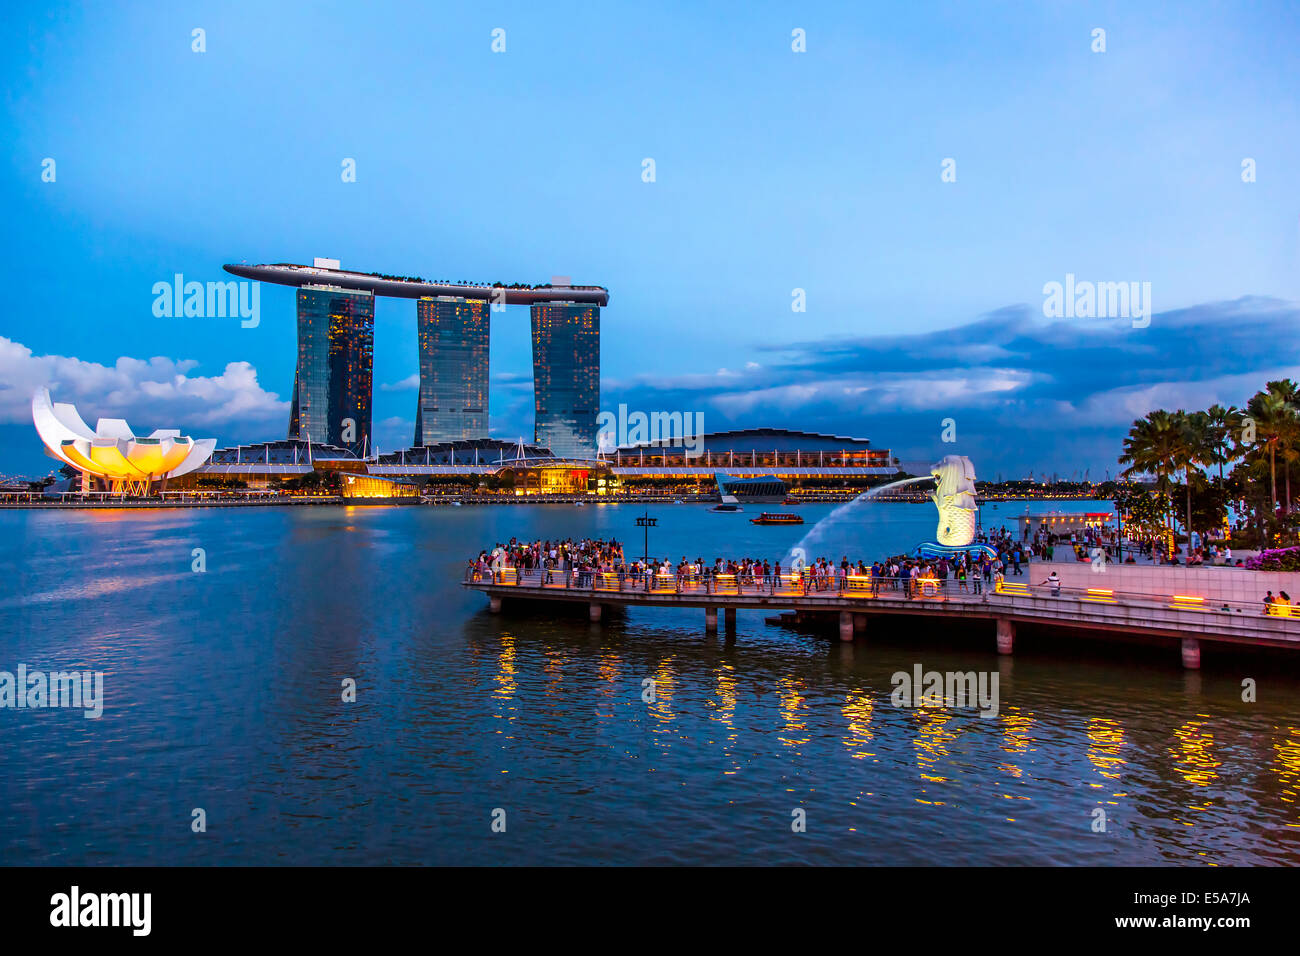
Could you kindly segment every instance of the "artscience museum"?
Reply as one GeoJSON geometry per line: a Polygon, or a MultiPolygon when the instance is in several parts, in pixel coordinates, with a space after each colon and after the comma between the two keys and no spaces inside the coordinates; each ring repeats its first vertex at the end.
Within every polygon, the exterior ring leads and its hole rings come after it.
{"type": "Polygon", "coordinates": [[[217,444],[215,439],[195,439],[182,435],[178,429],[157,429],[144,437],[137,437],[124,419],[99,418],[92,432],[71,403],[53,403],[48,389],[40,388],[34,394],[32,400],[33,422],[48,455],[74,468],[81,476],[81,492],[106,491],[121,495],[147,495],[170,479],[192,472],[208,460],[217,444]]]}

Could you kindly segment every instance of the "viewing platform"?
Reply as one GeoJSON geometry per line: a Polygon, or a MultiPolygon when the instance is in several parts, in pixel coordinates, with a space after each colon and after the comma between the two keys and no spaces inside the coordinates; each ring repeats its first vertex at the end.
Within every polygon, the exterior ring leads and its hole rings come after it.
{"type": "Polygon", "coordinates": [[[991,621],[999,654],[1012,654],[1018,624],[1042,625],[1080,632],[1104,632],[1134,635],[1178,645],[1185,668],[1200,668],[1200,642],[1300,650],[1300,607],[1273,604],[1266,613],[1262,601],[1248,604],[1187,594],[1158,595],[1101,588],[1031,585],[1014,579],[976,593],[970,584],[962,590],[954,579],[898,579],[851,575],[824,582],[826,587],[798,574],[740,580],[733,574],[681,575],[666,573],[631,575],[612,572],[503,569],[484,572],[468,569],[461,585],[488,595],[491,611],[500,612],[506,600],[538,600],[588,604],[591,621],[601,621],[606,606],[704,608],[706,633],[716,633],[721,609],[726,629],[734,629],[737,609],[792,610],[800,620],[838,617],[839,638],[845,641],[866,637],[872,616],[901,615],[991,621]]]}

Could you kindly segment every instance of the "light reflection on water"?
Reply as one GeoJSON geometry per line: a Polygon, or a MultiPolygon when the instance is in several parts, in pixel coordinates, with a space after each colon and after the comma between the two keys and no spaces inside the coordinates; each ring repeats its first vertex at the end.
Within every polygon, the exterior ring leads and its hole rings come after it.
{"type": "MultiPolygon", "coordinates": [[[[701,613],[633,610],[592,626],[584,612],[488,615],[485,600],[456,586],[468,543],[569,533],[634,535],[634,508],[259,509],[255,512],[0,513],[0,561],[16,570],[0,595],[0,666],[79,667],[106,671],[106,716],[97,722],[66,711],[0,711],[7,743],[0,757],[0,844],[5,862],[306,863],[466,862],[931,863],[1300,863],[1300,682],[1275,661],[1206,659],[1206,670],[1189,678],[1175,653],[1110,645],[1019,642],[1015,658],[998,658],[991,634],[917,635],[876,621],[857,645],[765,626],[762,612],[741,612],[735,635],[705,635],[701,613]],[[919,664],[928,670],[997,670],[1002,682],[998,716],[932,706],[894,708],[891,675],[919,664]],[[188,832],[191,808],[207,809],[210,832],[200,841],[188,832]],[[507,834],[491,834],[489,813],[498,806],[510,812],[507,834]],[[1242,677],[1259,680],[1259,703],[1240,701],[1242,677]],[[208,573],[191,573],[191,548],[206,549],[208,573]],[[791,832],[792,809],[807,810],[807,833],[791,832]],[[340,682],[356,679],[357,702],[341,702],[340,682]],[[1096,807],[1107,811],[1106,833],[1091,830],[1096,807]]],[[[702,540],[733,539],[732,553],[779,557],[790,529],[743,526],[690,506],[664,507],[656,551],[699,554],[702,540]]],[[[864,510],[859,538],[893,551],[930,514],[892,505],[864,510]]]]}

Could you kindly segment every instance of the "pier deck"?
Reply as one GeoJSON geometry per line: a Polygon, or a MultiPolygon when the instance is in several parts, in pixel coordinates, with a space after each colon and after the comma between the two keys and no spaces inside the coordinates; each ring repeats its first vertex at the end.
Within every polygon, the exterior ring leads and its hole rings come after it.
{"type": "Polygon", "coordinates": [[[1012,581],[981,593],[959,589],[953,579],[918,582],[850,576],[819,590],[794,575],[763,581],[737,581],[733,575],[702,576],[653,575],[634,578],[610,573],[570,571],[521,571],[509,568],[483,574],[467,570],[462,585],[488,595],[492,611],[500,611],[505,600],[549,600],[589,605],[591,620],[599,621],[606,606],[704,608],[706,631],[715,632],[720,609],[729,628],[738,609],[792,610],[802,616],[839,615],[839,637],[845,641],[866,635],[870,617],[893,614],[995,621],[997,651],[1011,654],[1017,623],[1044,625],[1084,631],[1123,633],[1179,642],[1185,667],[1200,667],[1200,641],[1300,650],[1300,607],[1278,606],[1265,615],[1263,604],[1242,605],[1208,600],[1194,595],[1161,595],[1030,585],[1012,581]]]}

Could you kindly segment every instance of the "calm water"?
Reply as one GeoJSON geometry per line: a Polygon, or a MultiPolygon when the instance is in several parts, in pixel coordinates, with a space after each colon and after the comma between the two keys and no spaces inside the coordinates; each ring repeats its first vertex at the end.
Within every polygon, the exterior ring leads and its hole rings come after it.
{"type": "MultiPolygon", "coordinates": [[[[1175,650],[1023,638],[1013,659],[996,657],[992,633],[921,634],[880,626],[856,646],[764,625],[762,612],[741,612],[735,637],[704,635],[702,612],[633,610],[597,628],[581,614],[488,615],[485,598],[457,586],[468,552],[511,536],[617,535],[639,554],[636,505],[582,507],[344,508],[0,513],[0,667],[104,670],[106,706],[100,721],[70,710],[0,710],[0,845],[3,863],[857,863],[1300,863],[1300,668],[1269,658],[1207,659],[1200,675],[1182,672],[1175,650]],[[983,720],[970,710],[893,708],[890,675],[920,662],[926,670],[992,670],[1000,673],[1001,715],[983,720]],[[1260,702],[1240,702],[1241,678],[1258,679],[1260,702]],[[191,833],[193,808],[207,811],[208,832],[191,833]],[[507,832],[490,832],[492,809],[506,810],[507,832]],[[206,550],[206,573],[191,572],[192,548],[206,550]],[[357,702],[340,701],[344,678],[358,682],[357,702]],[[1108,811],[1107,833],[1092,832],[1094,808],[1108,811]],[[807,833],[791,832],[794,809],[806,810],[807,833]],[[656,680],[657,701],[642,703],[642,680],[656,680]]],[[[777,558],[833,506],[806,506],[804,528],[760,527],[692,505],[658,507],[651,552],[674,557],[733,553],[777,558]]],[[[931,505],[872,504],[826,535],[814,553],[867,555],[904,549],[934,532],[931,505]]],[[[1023,504],[985,508],[985,522],[1025,510],[1023,504]]]]}

